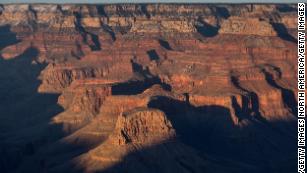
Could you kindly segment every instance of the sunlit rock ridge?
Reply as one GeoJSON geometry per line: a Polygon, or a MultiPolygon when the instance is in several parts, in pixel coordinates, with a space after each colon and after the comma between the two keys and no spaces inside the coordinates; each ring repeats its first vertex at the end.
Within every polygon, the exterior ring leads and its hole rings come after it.
{"type": "Polygon", "coordinates": [[[174,173],[257,173],[270,172],[287,173],[296,170],[296,104],[297,96],[296,79],[297,31],[296,14],[297,10],[295,5],[283,4],[206,5],[196,4],[139,4],[95,5],[69,5],[8,4],[0,6],[0,171],[5,173],[42,172],[83,172],[174,173]]]}

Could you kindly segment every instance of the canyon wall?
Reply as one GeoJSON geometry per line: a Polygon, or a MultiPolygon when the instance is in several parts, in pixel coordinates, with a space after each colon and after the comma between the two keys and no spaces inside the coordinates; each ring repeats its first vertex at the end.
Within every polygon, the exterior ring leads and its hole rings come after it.
{"type": "Polygon", "coordinates": [[[296,169],[296,92],[297,56],[296,25],[296,6],[289,4],[244,4],[240,5],[186,4],[111,4],[101,5],[7,4],[0,7],[0,172],[164,172],[205,172],[212,173],[221,172],[250,173],[271,172],[290,172],[296,169]]]}

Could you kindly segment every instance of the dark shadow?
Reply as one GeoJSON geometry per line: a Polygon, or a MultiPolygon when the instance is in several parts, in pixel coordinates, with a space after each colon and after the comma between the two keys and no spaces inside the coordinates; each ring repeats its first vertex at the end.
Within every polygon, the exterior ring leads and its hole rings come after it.
{"type": "Polygon", "coordinates": [[[2,4],[0,4],[0,15],[2,15],[4,9],[4,5],[2,4]]]}
{"type": "Polygon", "coordinates": [[[223,7],[216,7],[216,10],[217,14],[225,19],[228,19],[230,16],[229,10],[227,8],[223,7]]]}
{"type": "Polygon", "coordinates": [[[139,65],[136,61],[135,63],[135,60],[131,60],[131,64],[133,72],[138,74],[145,78],[149,77],[153,77],[152,76],[148,68],[144,68],[140,63],[139,65]]]}
{"type": "MultiPolygon", "coordinates": [[[[50,123],[53,117],[63,111],[63,108],[57,104],[59,94],[47,93],[43,93],[37,92],[41,82],[38,78],[47,65],[47,63],[41,63],[37,61],[40,53],[37,48],[31,46],[19,55],[7,60],[0,56],[0,112],[0,173],[21,172],[49,172],[57,168],[57,166],[66,163],[81,154],[86,152],[97,144],[102,142],[104,138],[91,139],[91,141],[75,141],[71,143],[62,142],[60,139],[68,135],[60,124],[56,125],[50,123]]],[[[10,32],[8,29],[4,29],[8,34],[4,37],[8,40],[13,40],[16,42],[10,41],[2,44],[2,48],[17,42],[16,34],[10,32]]],[[[75,172],[74,168],[70,167],[68,172],[75,172]]]]}
{"type": "MultiPolygon", "coordinates": [[[[127,10],[126,7],[121,6],[123,5],[116,5],[115,10],[116,8],[116,14],[121,17],[133,17],[134,15],[135,14],[130,12],[132,11],[127,10]]],[[[137,5],[136,6],[137,8],[137,5]]]]}
{"type": "Polygon", "coordinates": [[[147,53],[151,61],[156,61],[160,59],[159,55],[157,54],[156,50],[152,49],[152,50],[147,51],[147,53]]]}
{"type": "Polygon", "coordinates": [[[88,12],[88,15],[91,17],[96,17],[98,12],[97,10],[96,12],[97,8],[95,6],[91,5],[85,5],[81,8],[86,8],[88,12]]]}
{"type": "MultiPolygon", "coordinates": [[[[282,133],[271,128],[272,124],[256,121],[248,115],[248,111],[244,107],[240,107],[235,99],[233,104],[234,108],[237,113],[236,116],[250,122],[251,124],[242,129],[235,125],[231,117],[229,109],[221,106],[212,105],[210,106],[203,106],[197,107],[189,104],[188,102],[175,100],[167,97],[156,96],[148,103],[148,107],[159,109],[166,113],[167,116],[176,130],[179,140],[185,144],[205,153],[213,155],[217,155],[224,158],[231,158],[231,160],[243,161],[252,164],[262,164],[262,159],[264,158],[258,157],[257,151],[251,151],[248,149],[243,149],[245,145],[246,145],[256,150],[257,143],[261,143],[261,140],[263,133],[267,133],[269,138],[279,141],[284,141],[279,145],[284,148],[288,148],[292,153],[296,149],[290,149],[291,145],[293,148],[295,142],[291,142],[290,137],[287,137],[282,133]],[[243,153],[237,153],[239,152],[245,152],[243,153]]],[[[261,151],[269,153],[274,151],[266,150],[261,151]]],[[[281,155],[283,150],[279,150],[281,155]]]]}
{"type": "Polygon", "coordinates": [[[56,10],[62,14],[65,15],[67,15],[67,12],[63,10],[61,5],[58,4],[56,7],[56,10]]]}
{"type": "Polygon", "coordinates": [[[140,5],[141,7],[141,11],[144,15],[145,13],[146,18],[149,19],[150,19],[151,16],[150,15],[148,11],[147,10],[147,4],[142,4],[140,5]]]}
{"type": "MultiPolygon", "coordinates": [[[[265,122],[265,120],[261,115],[259,109],[259,99],[256,93],[252,91],[249,91],[242,87],[241,86],[236,76],[231,75],[231,81],[234,86],[240,90],[248,94],[246,95],[242,95],[243,104],[242,111],[244,112],[240,113],[239,114],[239,111],[237,115],[241,115],[242,113],[246,116],[252,116],[258,120],[262,122],[265,122]],[[248,106],[249,101],[251,101],[251,107],[248,106]]],[[[232,98],[233,104],[236,103],[236,100],[233,100],[236,98],[232,98]]],[[[245,118],[242,116],[238,118],[240,119],[245,118]]],[[[236,106],[234,106],[234,107],[236,111],[236,106]]]]}
{"type": "Polygon", "coordinates": [[[239,123],[240,122],[244,119],[248,119],[248,116],[250,112],[249,113],[248,106],[248,101],[246,97],[244,97],[242,103],[243,101],[242,109],[238,102],[236,98],[237,97],[232,96],[231,98],[232,104],[232,108],[233,106],[236,115],[237,115],[239,123]]]}
{"type": "Polygon", "coordinates": [[[271,64],[262,64],[264,65],[260,65],[260,69],[264,69],[262,68],[267,67],[271,69],[277,74],[277,78],[281,78],[282,76],[282,72],[280,68],[275,66],[271,64]]]}
{"type": "Polygon", "coordinates": [[[37,12],[33,9],[32,5],[29,5],[29,13],[30,11],[33,15],[34,14],[35,19],[37,19],[37,12]]]}
{"type": "MultiPolygon", "coordinates": [[[[59,94],[38,93],[37,89],[41,82],[38,77],[47,64],[36,62],[40,52],[34,47],[30,47],[17,57],[11,57],[13,59],[5,60],[0,56],[0,68],[1,70],[0,77],[0,151],[1,155],[0,160],[0,170],[5,173],[15,170],[27,160],[27,158],[32,157],[43,147],[59,139],[63,135],[61,126],[50,125],[49,122],[53,116],[64,110],[57,103],[57,101],[59,94]]],[[[31,165],[26,166],[31,167],[31,165]]]]}
{"type": "Polygon", "coordinates": [[[79,60],[83,57],[85,56],[84,51],[83,53],[82,47],[78,41],[75,41],[76,49],[71,51],[71,55],[77,59],[79,60]]]}
{"type": "Polygon", "coordinates": [[[171,91],[171,86],[161,81],[159,77],[152,75],[148,69],[149,68],[145,68],[141,65],[131,60],[131,62],[132,68],[134,73],[142,77],[144,79],[138,80],[130,80],[126,82],[116,84],[112,86],[112,95],[134,95],[143,93],[145,90],[156,84],[160,85],[163,89],[167,91],[171,91]]]}
{"type": "Polygon", "coordinates": [[[76,19],[75,24],[75,28],[76,26],[77,31],[84,33],[86,32],[84,27],[82,26],[81,21],[82,16],[81,15],[79,12],[73,12],[74,15],[76,19]]]}
{"type": "Polygon", "coordinates": [[[171,141],[164,142],[166,143],[143,148],[139,150],[134,151],[125,156],[121,162],[111,167],[104,170],[97,171],[97,173],[116,173],[120,172],[129,173],[135,172],[137,170],[138,173],[205,173],[224,173],[228,172],[237,173],[256,173],[265,172],[265,170],[258,168],[250,168],[249,165],[244,165],[233,162],[223,159],[223,161],[213,158],[208,158],[202,154],[194,155],[189,149],[189,148],[179,143],[171,141]]]}
{"type": "Polygon", "coordinates": [[[207,37],[213,37],[217,35],[218,33],[219,28],[211,25],[207,23],[200,20],[198,20],[199,24],[195,25],[197,32],[201,34],[202,36],[207,37]]]}
{"type": "Polygon", "coordinates": [[[126,82],[122,83],[119,83],[112,86],[112,95],[134,95],[143,93],[144,91],[152,86],[157,84],[161,86],[164,90],[170,91],[171,90],[171,86],[162,82],[161,81],[158,77],[152,77],[142,80],[130,80],[126,82]]]}
{"type": "Polygon", "coordinates": [[[219,123],[227,125],[224,129],[218,129],[223,131],[229,128],[233,128],[234,127],[231,119],[229,110],[225,108],[218,106],[209,106],[195,107],[191,105],[186,101],[182,101],[176,100],[166,97],[158,96],[153,98],[148,104],[148,107],[152,108],[156,108],[162,110],[166,114],[168,118],[171,122],[176,131],[179,135],[181,140],[185,143],[199,149],[203,151],[209,149],[207,145],[203,145],[208,137],[212,135],[210,128],[215,124],[208,124],[208,126],[203,125],[199,122],[204,122],[210,118],[222,120],[219,123]],[[215,115],[215,117],[212,116],[215,115]]]}
{"type": "MultiPolygon", "coordinates": [[[[252,172],[256,173],[265,172],[285,172],[295,169],[296,161],[295,157],[296,152],[295,148],[296,144],[295,140],[290,139],[287,135],[281,134],[270,127],[273,124],[265,124],[254,121],[247,117],[247,121],[251,122],[248,126],[242,127],[235,126],[231,117],[230,110],[224,107],[215,105],[198,107],[191,105],[185,101],[175,100],[171,98],[162,96],[154,96],[148,104],[148,107],[162,110],[166,115],[175,129],[177,138],[176,141],[170,141],[137,150],[129,154],[119,163],[105,170],[97,171],[102,173],[129,172],[136,170],[141,173],[153,172],[159,172],[163,173],[170,172],[178,172],[175,170],[181,170],[184,172],[207,172],[211,173],[222,172],[234,172],[239,173],[252,172]],[[188,148],[193,148],[194,154],[192,154],[188,148]],[[216,164],[216,167],[207,166],[211,164],[216,164]]],[[[236,101],[234,104],[236,111],[244,118],[245,114],[236,101]]]]}
{"type": "Polygon", "coordinates": [[[1,50],[6,47],[11,45],[16,44],[19,42],[21,41],[16,38],[16,34],[12,32],[11,31],[11,27],[8,25],[3,25],[5,26],[0,26],[0,50],[1,50]]]}
{"type": "MultiPolygon", "coordinates": [[[[261,115],[259,105],[259,99],[256,93],[252,91],[247,90],[241,86],[236,76],[231,75],[231,80],[234,86],[240,90],[246,93],[247,94],[242,95],[243,103],[243,109],[245,110],[245,114],[264,124],[269,124],[269,122],[261,115]],[[247,102],[251,101],[251,107],[245,102],[247,102]],[[244,109],[245,106],[248,109],[244,109]]],[[[291,111],[293,115],[293,111],[297,111],[297,107],[293,105],[297,103],[296,102],[293,95],[289,93],[294,93],[291,91],[283,91],[283,89],[279,88],[277,89],[281,89],[282,93],[283,101],[291,111]],[[287,97],[286,99],[284,95],[292,95],[287,97]],[[287,93],[289,94],[285,94],[283,93],[287,93]],[[289,99],[288,100],[287,98],[291,98],[289,99]]],[[[291,134],[293,129],[292,127],[293,123],[294,122],[288,123],[283,122],[279,122],[272,125],[272,128],[277,131],[284,133],[291,134]],[[285,132],[285,127],[289,128],[286,130],[289,132],[285,132]],[[281,130],[277,128],[282,127],[281,130]]],[[[265,64],[265,66],[267,66],[274,70],[277,73],[278,77],[281,77],[281,71],[279,68],[272,65],[265,64]]],[[[271,82],[266,81],[272,86],[278,87],[270,81],[271,82]]],[[[261,67],[259,68],[263,69],[265,68],[261,67]]]]}
{"type": "Polygon", "coordinates": [[[277,5],[277,10],[281,12],[297,12],[297,8],[295,8],[287,4],[281,4],[277,5]]]}
{"type": "Polygon", "coordinates": [[[91,38],[91,39],[94,44],[89,45],[92,51],[96,51],[101,50],[101,44],[100,44],[98,35],[90,33],[87,34],[90,34],[91,38]]]}
{"type": "Polygon", "coordinates": [[[293,115],[297,115],[297,102],[293,91],[290,90],[281,86],[275,81],[274,77],[271,73],[267,71],[263,68],[261,68],[261,69],[265,76],[266,81],[273,87],[278,89],[281,90],[282,94],[282,97],[283,101],[286,105],[291,111],[293,115]]]}
{"type": "MultiPolygon", "coordinates": [[[[287,135],[291,138],[295,137],[294,136],[293,132],[297,129],[293,128],[296,126],[296,122],[290,121],[292,122],[286,122],[280,121],[273,124],[269,122],[262,116],[260,112],[259,101],[258,95],[254,92],[246,89],[241,86],[236,76],[231,75],[231,81],[234,86],[245,93],[244,95],[241,95],[243,104],[241,108],[242,112],[238,111],[237,101],[233,98],[232,97],[232,102],[237,115],[241,115],[244,114],[244,117],[240,116],[239,119],[239,123],[241,120],[248,119],[252,119],[252,120],[265,125],[270,126],[273,130],[282,134],[286,134],[287,135]]],[[[272,69],[277,70],[278,75],[281,75],[278,67],[275,67],[271,65],[270,66],[272,69]]]]}
{"type": "Polygon", "coordinates": [[[28,9],[30,13],[32,13],[34,15],[34,19],[31,19],[27,21],[29,25],[28,24],[29,28],[33,31],[31,32],[35,32],[38,28],[38,25],[36,20],[37,18],[37,12],[33,9],[32,5],[29,5],[29,9],[28,9]]]}
{"type": "Polygon", "coordinates": [[[287,28],[283,25],[285,24],[279,23],[271,23],[272,26],[277,33],[279,37],[283,39],[283,40],[290,41],[290,42],[297,43],[297,39],[292,36],[289,34],[287,28]]]}
{"type": "Polygon", "coordinates": [[[102,23],[102,27],[104,31],[108,33],[111,37],[114,42],[116,40],[116,36],[115,33],[112,28],[107,25],[103,24],[102,23]]]}
{"type": "Polygon", "coordinates": [[[255,8],[254,5],[255,4],[250,4],[249,8],[248,9],[249,12],[253,12],[255,8]]]}
{"type": "Polygon", "coordinates": [[[84,43],[88,45],[92,51],[96,51],[101,50],[101,46],[98,35],[94,34],[89,32],[82,26],[81,21],[82,16],[81,15],[79,12],[73,12],[74,15],[76,19],[75,24],[76,30],[81,34],[83,42],[84,43]],[[89,39],[91,40],[88,40],[89,39]]]}
{"type": "Polygon", "coordinates": [[[189,93],[183,93],[183,94],[185,98],[186,103],[189,104],[190,104],[190,97],[189,93]]]}
{"type": "Polygon", "coordinates": [[[158,40],[160,45],[164,48],[168,50],[172,50],[172,49],[168,42],[164,40],[160,39],[158,40]]]}
{"type": "Polygon", "coordinates": [[[104,17],[108,17],[107,13],[105,12],[104,5],[98,5],[96,6],[97,10],[97,11],[99,15],[104,17]]]}

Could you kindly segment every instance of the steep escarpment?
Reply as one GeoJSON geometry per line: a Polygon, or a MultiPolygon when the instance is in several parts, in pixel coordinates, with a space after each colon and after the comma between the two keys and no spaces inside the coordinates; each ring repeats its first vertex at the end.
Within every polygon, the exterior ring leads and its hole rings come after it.
{"type": "Polygon", "coordinates": [[[177,172],[256,172],[290,172],[295,169],[296,159],[295,143],[296,113],[296,54],[296,6],[289,4],[266,4],[219,5],[207,4],[114,4],[102,5],[8,4],[0,6],[0,105],[0,169],[4,172],[177,172]]]}

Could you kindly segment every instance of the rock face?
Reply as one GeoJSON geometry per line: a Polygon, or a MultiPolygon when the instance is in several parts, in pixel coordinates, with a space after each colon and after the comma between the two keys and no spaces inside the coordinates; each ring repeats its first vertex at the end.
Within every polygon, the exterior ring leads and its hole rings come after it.
{"type": "Polygon", "coordinates": [[[297,72],[296,61],[297,50],[296,45],[296,7],[290,4],[266,5],[255,4],[233,5],[170,4],[52,5],[42,4],[0,5],[0,172],[162,172],[205,172],[212,173],[221,172],[250,173],[271,172],[291,172],[296,169],[296,76],[297,72]]]}
{"type": "Polygon", "coordinates": [[[163,141],[168,140],[175,136],[175,131],[164,113],[158,110],[144,110],[140,108],[127,113],[122,115],[123,116],[118,117],[117,123],[115,129],[115,139],[113,139],[115,144],[118,142],[118,145],[121,145],[129,143],[150,145],[158,143],[163,141]]]}
{"type": "Polygon", "coordinates": [[[257,18],[245,19],[238,17],[231,17],[221,23],[221,29],[218,31],[222,34],[232,34],[245,35],[243,34],[250,35],[269,36],[275,36],[278,34],[277,33],[274,29],[271,24],[265,21],[261,21],[261,19],[257,18]]]}

